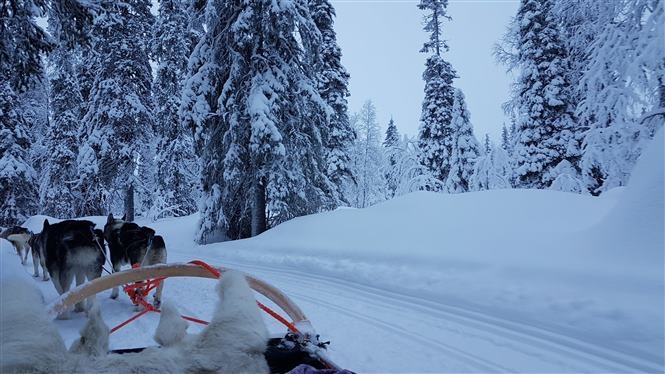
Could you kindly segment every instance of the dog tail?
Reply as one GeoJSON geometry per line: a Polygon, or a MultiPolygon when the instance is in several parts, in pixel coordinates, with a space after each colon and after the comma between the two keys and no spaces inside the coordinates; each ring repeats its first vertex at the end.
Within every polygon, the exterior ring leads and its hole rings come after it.
{"type": "Polygon", "coordinates": [[[153,237],[152,242],[152,248],[155,249],[166,249],[165,242],[162,236],[158,235],[157,235],[153,237]]]}
{"type": "Polygon", "coordinates": [[[31,237],[31,235],[27,233],[21,233],[19,234],[11,234],[7,236],[7,240],[14,243],[20,243],[24,245],[27,245],[31,237]]]}

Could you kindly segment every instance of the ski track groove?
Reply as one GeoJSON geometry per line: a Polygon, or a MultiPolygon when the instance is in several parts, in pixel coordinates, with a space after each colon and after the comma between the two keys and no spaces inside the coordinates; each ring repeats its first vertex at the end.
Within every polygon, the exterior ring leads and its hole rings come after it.
{"type": "Polygon", "coordinates": [[[507,368],[502,366],[444,343],[427,339],[418,334],[404,328],[398,326],[391,322],[376,318],[372,316],[354,312],[348,309],[340,307],[324,300],[300,294],[297,297],[318,305],[325,305],[325,308],[335,310],[346,315],[363,321],[376,327],[391,331],[409,339],[418,341],[425,346],[429,347],[436,346],[458,360],[471,366],[478,370],[485,372],[515,372],[507,368]]]}
{"type": "MultiPolygon", "coordinates": [[[[264,265],[249,265],[241,261],[232,260],[225,263],[284,276],[290,275],[294,285],[301,284],[303,279],[315,280],[320,283],[324,283],[336,289],[342,288],[365,299],[370,298],[374,301],[380,300],[386,307],[393,308],[396,303],[408,310],[417,310],[432,316],[439,316],[447,321],[453,321],[486,332],[492,332],[498,336],[515,342],[524,346],[528,340],[528,347],[539,346],[548,352],[555,351],[563,356],[603,368],[603,371],[616,372],[636,371],[645,372],[661,372],[663,368],[660,364],[643,357],[636,357],[604,347],[599,347],[573,337],[560,334],[531,325],[514,322],[456,306],[452,306],[351,282],[321,275],[303,272],[292,268],[276,268],[264,265]]],[[[498,342],[486,337],[480,337],[502,346],[517,348],[513,345],[498,342]]],[[[547,356],[521,351],[526,354],[543,359],[547,356]]],[[[335,293],[335,297],[341,296],[335,293]]]]}

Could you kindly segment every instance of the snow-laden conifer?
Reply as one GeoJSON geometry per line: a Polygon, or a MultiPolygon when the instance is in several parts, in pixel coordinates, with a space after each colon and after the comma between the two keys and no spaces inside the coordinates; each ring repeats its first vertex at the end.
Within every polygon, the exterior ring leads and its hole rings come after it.
{"type": "Polygon", "coordinates": [[[384,167],[385,169],[384,174],[386,181],[386,188],[387,198],[391,198],[395,196],[399,181],[397,171],[396,173],[397,160],[399,157],[400,137],[396,126],[392,117],[387,128],[383,144],[386,163],[384,167]]]}
{"type": "Polygon", "coordinates": [[[452,65],[441,57],[441,53],[448,49],[442,34],[442,21],[448,18],[446,12],[447,0],[421,0],[418,7],[425,11],[424,30],[429,33],[429,39],[423,46],[421,52],[430,54],[426,61],[426,67],[422,77],[425,82],[425,95],[422,105],[418,140],[420,151],[419,161],[428,169],[430,174],[444,183],[451,169],[450,160],[452,152],[453,136],[451,125],[452,117],[452,108],[454,104],[454,89],[451,82],[457,77],[452,65]]]}
{"type": "Polygon", "coordinates": [[[4,80],[0,86],[0,226],[8,226],[21,224],[30,216],[37,213],[37,177],[35,171],[30,164],[28,150],[30,146],[29,126],[18,107],[18,98],[9,82],[4,80]]]}
{"type": "Polygon", "coordinates": [[[31,126],[27,119],[30,115],[24,111],[22,95],[35,87],[43,77],[43,70],[40,59],[41,53],[49,51],[52,47],[52,42],[43,29],[36,24],[35,18],[44,15],[46,10],[46,2],[41,0],[29,1],[5,0],[0,8],[0,226],[5,226],[19,224],[29,216],[37,213],[37,205],[38,199],[36,174],[30,162],[31,126]]]}
{"type": "MultiPolygon", "coordinates": [[[[665,121],[665,89],[663,82],[665,71],[663,16],[663,1],[633,0],[623,0],[601,8],[603,12],[599,14],[600,25],[583,24],[594,32],[594,41],[586,46],[588,61],[581,80],[585,92],[577,108],[579,117],[587,129],[584,139],[581,163],[582,181],[587,192],[597,195],[614,187],[625,185],[644,144],[665,121]]],[[[581,9],[597,9],[598,5],[591,1],[579,3],[581,9]]]]}
{"type": "Polygon", "coordinates": [[[194,128],[196,145],[201,157],[202,188],[201,221],[197,237],[200,242],[240,238],[258,234],[267,228],[294,217],[335,205],[335,186],[326,175],[325,147],[322,129],[328,125],[331,108],[320,96],[315,80],[314,57],[304,54],[322,41],[305,0],[275,2],[262,0],[253,2],[233,1],[207,3],[204,7],[207,31],[194,49],[188,65],[188,76],[183,93],[181,113],[186,125],[194,128]]]}
{"type": "Polygon", "coordinates": [[[155,80],[153,86],[153,95],[155,102],[155,127],[158,138],[155,183],[157,187],[152,202],[154,215],[159,216],[165,214],[179,216],[193,213],[197,208],[198,192],[198,176],[191,130],[183,126],[178,113],[180,106],[183,80],[185,75],[191,47],[188,28],[189,24],[186,4],[180,0],[164,0],[160,2],[159,13],[153,31],[152,56],[156,62],[155,80]]]}
{"type": "Polygon", "coordinates": [[[342,191],[344,185],[352,182],[354,178],[350,165],[350,157],[349,153],[356,135],[349,121],[347,99],[349,95],[348,88],[349,75],[341,62],[341,51],[337,41],[334,25],[335,11],[329,0],[309,0],[309,6],[312,14],[312,18],[321,35],[321,42],[312,46],[315,50],[307,52],[313,57],[316,63],[315,70],[315,77],[318,91],[325,103],[329,105],[332,110],[330,114],[329,125],[322,128],[321,131],[326,149],[325,162],[327,166],[326,171],[327,176],[336,187],[334,191],[337,204],[346,201],[342,191]]]}
{"type": "Polygon", "coordinates": [[[575,133],[574,108],[568,79],[567,52],[562,40],[556,19],[552,11],[552,2],[548,0],[522,0],[513,28],[518,48],[517,58],[514,62],[519,74],[514,93],[514,109],[517,115],[517,141],[514,151],[518,186],[528,188],[548,188],[557,176],[554,169],[559,163],[566,160],[576,167],[580,156],[579,145],[575,133]]]}
{"type": "Polygon", "coordinates": [[[445,181],[446,190],[451,193],[455,193],[466,192],[470,190],[470,180],[473,175],[474,165],[481,152],[480,146],[473,132],[469,113],[467,109],[463,93],[459,89],[455,89],[455,100],[452,111],[452,117],[451,124],[453,140],[451,149],[450,166],[451,168],[445,181]]]}
{"type": "Polygon", "coordinates": [[[83,115],[84,104],[74,67],[72,52],[66,48],[63,42],[49,57],[49,78],[51,86],[50,97],[51,120],[44,138],[45,153],[46,157],[42,169],[42,177],[40,183],[40,204],[43,214],[61,218],[78,216],[84,213],[81,204],[84,200],[82,191],[78,188],[80,182],[76,163],[80,140],[79,135],[79,128],[83,115]]]}
{"type": "Polygon", "coordinates": [[[139,183],[142,170],[138,166],[153,161],[147,156],[153,134],[153,107],[151,99],[151,88],[152,76],[148,56],[148,43],[153,17],[150,13],[150,2],[141,0],[129,0],[122,2],[102,2],[91,33],[91,49],[90,64],[94,77],[84,121],[86,128],[88,146],[93,149],[98,160],[97,176],[92,175],[85,188],[92,193],[92,199],[98,199],[106,204],[102,211],[124,209],[130,221],[134,217],[134,192],[139,183]]]}

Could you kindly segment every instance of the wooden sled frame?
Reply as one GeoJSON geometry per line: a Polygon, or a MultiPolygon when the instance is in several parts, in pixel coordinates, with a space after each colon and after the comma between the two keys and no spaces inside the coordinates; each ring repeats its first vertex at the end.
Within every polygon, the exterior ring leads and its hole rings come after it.
{"type": "MultiPolygon", "coordinates": [[[[101,292],[115,287],[151,279],[177,277],[192,277],[217,279],[217,276],[203,266],[192,263],[171,263],[169,264],[160,264],[130,269],[98,278],[83,284],[62,295],[47,306],[47,313],[51,318],[55,318],[66,311],[75,304],[101,292]]],[[[297,326],[299,335],[305,340],[311,349],[310,353],[315,355],[327,368],[341,370],[339,366],[329,359],[326,353],[315,344],[318,338],[308,319],[298,306],[286,295],[275,287],[250,275],[244,273],[250,288],[269,299],[285,312],[292,320],[291,326],[297,326]]],[[[218,271],[221,277],[229,268],[211,266],[212,270],[218,271]]]]}
{"type": "MultiPolygon", "coordinates": [[[[64,294],[47,306],[47,312],[50,317],[55,318],[73,305],[101,292],[119,286],[144,280],[159,278],[181,277],[216,278],[210,271],[201,266],[187,263],[172,263],[170,264],[160,264],[132,269],[114,273],[93,280],[75,288],[64,294]]],[[[291,318],[294,324],[307,321],[306,317],[299,307],[287,296],[275,287],[250,275],[244,274],[250,287],[276,304],[291,318]]],[[[229,269],[221,267],[212,267],[222,274],[229,269]]]]}

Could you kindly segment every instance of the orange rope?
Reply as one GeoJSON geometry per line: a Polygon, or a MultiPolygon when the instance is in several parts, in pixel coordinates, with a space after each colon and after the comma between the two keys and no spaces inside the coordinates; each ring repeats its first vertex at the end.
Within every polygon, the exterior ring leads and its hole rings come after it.
{"type": "Polygon", "coordinates": [[[144,310],[134,316],[122,323],[118,325],[110,330],[110,333],[114,333],[114,332],[130,323],[135,320],[149,311],[148,309],[144,309],[144,310]]]}

